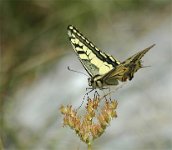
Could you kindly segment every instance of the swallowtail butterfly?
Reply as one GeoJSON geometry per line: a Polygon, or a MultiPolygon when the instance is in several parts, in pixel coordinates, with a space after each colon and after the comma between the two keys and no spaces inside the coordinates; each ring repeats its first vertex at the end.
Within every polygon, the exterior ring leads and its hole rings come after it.
{"type": "Polygon", "coordinates": [[[128,80],[132,80],[133,76],[134,78],[134,73],[138,70],[143,67],[141,63],[141,58],[145,55],[143,54],[147,53],[152,47],[156,45],[154,44],[139,52],[122,62],[119,61],[112,56],[108,54],[103,52],[99,49],[91,42],[78,31],[74,26],[70,25],[68,27],[68,32],[69,38],[74,50],[83,66],[88,73],[90,77],[89,79],[88,77],[88,84],[94,89],[99,88],[97,89],[102,89],[105,87],[113,85],[118,85],[119,81],[124,82],[128,79],[128,80]]]}

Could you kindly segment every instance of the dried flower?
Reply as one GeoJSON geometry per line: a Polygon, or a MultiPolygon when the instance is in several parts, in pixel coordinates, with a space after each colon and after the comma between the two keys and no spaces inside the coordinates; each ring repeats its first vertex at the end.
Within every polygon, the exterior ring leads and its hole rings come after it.
{"type": "Polygon", "coordinates": [[[61,113],[64,115],[63,122],[64,126],[68,126],[72,129],[76,131],[75,132],[80,138],[80,139],[88,145],[89,148],[91,144],[96,138],[97,138],[101,136],[104,132],[106,128],[110,123],[110,122],[114,117],[118,117],[117,116],[115,109],[117,108],[117,101],[104,101],[104,103],[102,107],[100,107],[100,98],[98,97],[96,97],[92,99],[89,98],[86,105],[86,111],[85,115],[82,116],[78,115],[78,110],[75,109],[70,106],[61,106],[60,109],[61,113]]]}

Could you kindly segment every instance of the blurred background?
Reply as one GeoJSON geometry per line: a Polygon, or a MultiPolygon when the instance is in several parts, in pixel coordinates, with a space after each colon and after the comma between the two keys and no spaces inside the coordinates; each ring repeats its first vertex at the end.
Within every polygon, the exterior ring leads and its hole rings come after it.
{"type": "Polygon", "coordinates": [[[117,118],[112,121],[105,134],[94,142],[94,150],[110,150],[114,149],[123,150],[172,150],[172,66],[172,0],[64,0],[0,0],[0,45],[0,103],[0,133],[1,137],[0,144],[0,149],[11,150],[63,150],[86,149],[86,145],[82,143],[72,130],[68,128],[63,128],[63,118],[59,111],[59,106],[70,104],[77,108],[81,104],[87,83],[87,79],[84,75],[71,72],[67,70],[68,65],[75,70],[85,72],[73,50],[67,35],[67,27],[70,23],[75,26],[89,39],[99,48],[106,52],[111,54],[119,60],[122,61],[137,52],[155,43],[157,45],[147,53],[143,59],[144,65],[149,67],[139,70],[132,81],[129,81],[111,96],[118,101],[117,118]]]}

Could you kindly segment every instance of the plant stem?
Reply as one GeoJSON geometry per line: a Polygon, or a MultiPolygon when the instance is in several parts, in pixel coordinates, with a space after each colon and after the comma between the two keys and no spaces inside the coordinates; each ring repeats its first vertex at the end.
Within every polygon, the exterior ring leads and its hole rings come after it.
{"type": "Polygon", "coordinates": [[[92,150],[92,145],[93,144],[89,143],[86,145],[88,146],[88,150],[92,150]]]}

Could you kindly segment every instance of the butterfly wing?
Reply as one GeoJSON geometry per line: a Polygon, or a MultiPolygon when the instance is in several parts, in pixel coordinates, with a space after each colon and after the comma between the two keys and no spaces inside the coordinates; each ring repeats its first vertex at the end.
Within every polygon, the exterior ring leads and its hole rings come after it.
{"type": "Polygon", "coordinates": [[[123,63],[125,67],[129,68],[127,72],[126,72],[124,76],[130,80],[133,78],[135,72],[136,72],[141,68],[143,67],[141,63],[141,60],[144,55],[153,47],[156,45],[154,44],[141,51],[132,56],[123,62],[122,65],[123,63]]]}
{"type": "Polygon", "coordinates": [[[105,74],[116,67],[116,66],[120,64],[120,62],[112,57],[112,56],[105,53],[100,50],[91,42],[80,33],[74,26],[70,25],[68,27],[68,32],[69,38],[74,50],[83,66],[90,76],[93,77],[96,75],[103,75],[105,74]]]}
{"type": "Polygon", "coordinates": [[[149,47],[137,53],[126,60],[119,65],[114,69],[113,69],[104,75],[102,78],[107,85],[113,80],[118,80],[123,82],[127,80],[127,79],[131,80],[133,77],[135,72],[136,72],[141,68],[143,67],[141,63],[141,59],[144,55],[146,53],[154,46],[156,45],[154,44],[149,47]]]}

